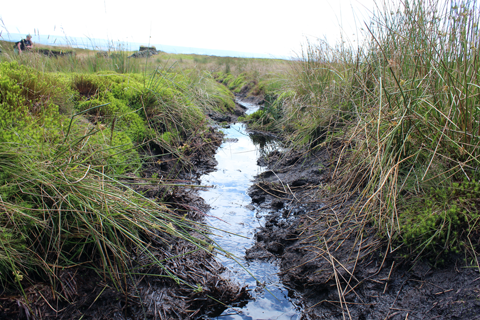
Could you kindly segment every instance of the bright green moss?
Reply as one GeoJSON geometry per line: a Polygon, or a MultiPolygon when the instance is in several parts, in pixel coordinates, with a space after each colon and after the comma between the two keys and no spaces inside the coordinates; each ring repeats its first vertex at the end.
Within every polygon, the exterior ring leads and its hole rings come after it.
{"type": "Polygon", "coordinates": [[[409,205],[404,207],[399,218],[400,224],[401,237],[405,246],[415,253],[423,251],[424,256],[430,257],[434,257],[440,254],[452,252],[457,253],[462,249],[467,234],[476,231],[480,216],[476,204],[477,199],[480,198],[479,186],[479,182],[471,181],[473,182],[454,183],[452,187],[444,188],[440,187],[432,189],[421,197],[416,199],[409,205]]]}
{"type": "Polygon", "coordinates": [[[52,142],[56,141],[61,134],[62,126],[64,118],[60,113],[58,103],[67,103],[69,91],[66,89],[65,84],[54,76],[38,72],[28,67],[19,65],[16,62],[0,64],[0,126],[2,129],[0,132],[0,141],[6,142],[27,143],[44,143],[45,141],[52,142]]]}
{"type": "Polygon", "coordinates": [[[89,118],[95,122],[99,122],[108,127],[112,130],[125,132],[133,141],[140,142],[148,138],[148,130],[145,122],[139,114],[128,107],[124,101],[116,98],[110,94],[105,94],[101,99],[99,98],[80,102],[77,107],[78,111],[84,111],[88,110],[89,118]]]}

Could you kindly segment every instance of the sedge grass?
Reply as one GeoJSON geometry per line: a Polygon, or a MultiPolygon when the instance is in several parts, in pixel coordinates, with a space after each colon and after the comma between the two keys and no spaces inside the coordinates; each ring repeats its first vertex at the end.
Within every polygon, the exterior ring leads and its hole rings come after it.
{"type": "Polygon", "coordinates": [[[476,193],[464,191],[467,184],[475,190],[479,178],[478,169],[480,158],[480,88],[478,84],[479,70],[479,17],[477,4],[473,1],[412,1],[399,3],[378,2],[372,22],[365,25],[365,42],[359,47],[344,43],[334,47],[326,43],[308,44],[299,63],[293,64],[290,80],[284,88],[294,92],[283,99],[281,106],[282,115],[273,124],[277,131],[284,131],[295,145],[316,149],[326,146],[335,153],[336,160],[332,168],[334,192],[358,196],[357,209],[351,212],[358,217],[362,216],[360,226],[367,222],[376,226],[377,232],[385,238],[391,249],[402,247],[404,253],[431,257],[435,262],[444,253],[468,251],[475,256],[478,248],[466,244],[475,242],[472,238],[478,231],[476,193]],[[421,207],[429,207],[425,212],[421,207]]]}
{"type": "MultiPolygon", "coordinates": [[[[0,151],[2,184],[1,190],[2,242],[0,261],[3,285],[7,287],[16,281],[24,285],[39,278],[50,279],[50,284],[58,281],[57,272],[62,269],[86,263],[91,265],[121,288],[122,276],[135,265],[134,256],[141,253],[150,257],[154,264],[163,265],[150,253],[149,244],[153,238],[160,242],[169,242],[169,236],[177,237],[191,242],[200,248],[208,248],[210,244],[191,235],[192,230],[200,231],[202,227],[175,215],[164,206],[142,196],[101,172],[85,165],[72,161],[68,165],[30,156],[32,146],[18,146],[2,143],[0,151]]],[[[175,275],[166,273],[175,279],[175,275]]]]}

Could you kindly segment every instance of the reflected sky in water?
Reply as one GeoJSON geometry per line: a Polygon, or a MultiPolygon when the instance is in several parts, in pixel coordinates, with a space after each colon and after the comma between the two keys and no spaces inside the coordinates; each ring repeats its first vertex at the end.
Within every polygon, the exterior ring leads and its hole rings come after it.
{"type": "Polygon", "coordinates": [[[251,204],[251,199],[247,194],[247,189],[251,186],[254,176],[262,172],[263,168],[257,166],[257,159],[260,152],[245,131],[245,126],[241,124],[236,124],[224,130],[228,142],[224,142],[217,152],[216,157],[218,164],[216,171],[202,177],[202,185],[215,186],[199,193],[211,207],[207,221],[211,226],[233,233],[216,232],[212,238],[224,249],[237,257],[239,261],[256,277],[254,278],[239,265],[229,259],[219,256],[219,260],[228,268],[232,279],[242,285],[248,285],[255,299],[242,308],[229,308],[221,316],[214,318],[223,320],[238,319],[299,319],[300,313],[288,297],[288,292],[281,283],[277,275],[278,267],[271,263],[256,261],[248,263],[243,260],[246,249],[253,246],[255,229],[261,226],[261,222],[251,204]],[[266,286],[267,291],[261,286],[257,286],[257,280],[266,286]]]}

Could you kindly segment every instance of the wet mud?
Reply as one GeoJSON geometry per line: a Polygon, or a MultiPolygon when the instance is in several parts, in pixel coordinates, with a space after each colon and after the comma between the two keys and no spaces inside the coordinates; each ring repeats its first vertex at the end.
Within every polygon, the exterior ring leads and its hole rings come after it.
{"type": "Polygon", "coordinates": [[[235,109],[233,113],[231,114],[220,114],[216,112],[212,111],[208,113],[209,118],[217,122],[218,123],[232,123],[236,122],[239,116],[245,115],[247,108],[241,104],[237,101],[235,101],[235,109]]]}
{"type": "MultiPolygon", "coordinates": [[[[213,187],[200,191],[200,195],[211,205],[206,221],[212,228],[212,238],[228,255],[219,254],[218,258],[228,269],[227,276],[241,286],[247,285],[252,298],[245,302],[245,306],[235,306],[226,310],[219,315],[211,318],[221,320],[238,320],[263,319],[292,320],[299,319],[298,307],[295,298],[290,296],[291,290],[283,285],[278,275],[279,270],[277,265],[268,261],[254,260],[248,261],[244,259],[246,249],[251,247],[255,243],[254,234],[255,230],[263,224],[263,218],[252,203],[252,199],[247,195],[247,190],[251,186],[253,177],[263,171],[261,167],[257,165],[258,156],[263,153],[266,146],[260,147],[261,141],[247,131],[245,125],[237,123],[223,129],[225,136],[224,142],[214,156],[218,163],[215,172],[202,176],[202,185],[213,187]]],[[[253,112],[259,107],[250,105],[249,112],[253,112]]]]}
{"type": "Polygon", "coordinates": [[[328,149],[316,154],[307,156],[300,153],[275,151],[258,161],[268,169],[257,177],[254,185],[248,191],[255,205],[268,213],[265,225],[256,232],[256,245],[247,250],[246,258],[252,260],[267,260],[279,262],[281,280],[300,294],[303,305],[302,319],[480,319],[480,275],[477,268],[467,267],[455,256],[441,268],[433,268],[428,263],[420,261],[413,263],[400,258],[396,252],[391,252],[368,225],[360,230],[362,216],[358,221],[344,219],[347,211],[352,208],[353,199],[331,199],[322,191],[331,174],[328,149]]]}

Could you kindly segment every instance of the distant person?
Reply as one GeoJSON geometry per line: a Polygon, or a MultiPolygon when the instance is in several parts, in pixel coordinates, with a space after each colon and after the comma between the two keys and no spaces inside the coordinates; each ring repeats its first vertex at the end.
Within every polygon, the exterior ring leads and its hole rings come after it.
{"type": "Polygon", "coordinates": [[[31,40],[32,37],[29,33],[26,37],[26,39],[22,39],[22,40],[15,43],[14,49],[15,53],[19,53],[20,54],[24,51],[33,49],[33,44],[31,40]]]}

